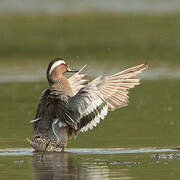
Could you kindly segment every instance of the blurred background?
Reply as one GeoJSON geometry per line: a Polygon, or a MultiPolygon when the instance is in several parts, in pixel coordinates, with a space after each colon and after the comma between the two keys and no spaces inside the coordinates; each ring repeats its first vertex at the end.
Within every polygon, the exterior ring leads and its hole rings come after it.
{"type": "Polygon", "coordinates": [[[180,127],[180,123],[178,119],[177,109],[180,104],[179,100],[180,56],[180,38],[179,34],[180,30],[180,1],[176,0],[132,0],[115,0],[109,1],[105,0],[95,1],[90,0],[84,1],[75,1],[71,0],[65,1],[33,0],[31,1],[19,0],[8,1],[4,0],[0,0],[0,68],[1,110],[0,119],[1,119],[0,136],[1,140],[0,147],[23,147],[27,145],[24,137],[31,136],[32,130],[29,121],[34,118],[36,106],[39,97],[43,89],[47,87],[45,76],[46,67],[51,59],[57,57],[64,58],[70,66],[78,69],[85,64],[89,64],[86,71],[91,79],[101,74],[111,74],[119,71],[125,68],[149,61],[149,69],[140,76],[143,80],[141,85],[132,90],[130,94],[130,102],[129,106],[120,110],[110,114],[104,122],[92,131],[80,136],[79,139],[70,143],[74,147],[84,146],[95,147],[98,141],[100,146],[111,147],[128,146],[175,145],[180,141],[178,131],[174,131],[180,127]],[[109,139],[109,143],[101,143],[105,140],[109,139]],[[96,140],[90,137],[97,137],[96,140]],[[170,141],[166,140],[170,137],[170,141]],[[82,141],[87,138],[87,141],[82,141]]]}
{"type": "MultiPolygon", "coordinates": [[[[0,148],[19,148],[30,147],[24,138],[32,136],[32,125],[28,122],[34,118],[35,112],[38,100],[41,93],[48,85],[46,81],[45,74],[48,63],[52,58],[59,57],[64,58],[69,65],[77,69],[81,68],[83,65],[88,64],[87,68],[84,72],[89,74],[89,80],[101,74],[111,74],[132,66],[149,61],[149,69],[140,75],[142,79],[141,84],[130,91],[130,102],[128,106],[117,111],[110,113],[104,121],[93,130],[83,134],[79,134],[76,140],[72,139],[67,148],[166,148],[176,147],[180,145],[180,123],[179,119],[180,93],[180,0],[174,0],[88,0],[84,1],[80,0],[30,0],[0,0],[0,110],[0,148]]],[[[4,165],[1,164],[1,174],[4,179],[14,179],[16,174],[17,179],[31,179],[35,176],[31,173],[32,169],[29,157],[21,157],[24,163],[23,170],[20,174],[15,156],[1,159],[4,165]],[[6,167],[7,165],[12,169],[10,174],[6,167]]],[[[121,172],[113,166],[110,170],[106,168],[103,175],[108,176],[107,174],[114,171],[127,179],[137,175],[141,179],[149,179],[144,177],[144,169],[135,171],[126,171],[121,172]]],[[[121,159],[135,162],[139,156],[139,161],[143,164],[147,159],[145,155],[136,156],[132,155],[128,157],[121,155],[121,159]]],[[[180,174],[168,172],[173,168],[179,167],[178,162],[173,162],[168,170],[165,170],[165,176],[161,176],[163,180],[167,178],[169,173],[177,178],[180,174]]],[[[156,177],[156,172],[150,164],[149,172],[156,177]]],[[[76,163],[76,159],[73,155],[68,157],[70,162],[76,163]]],[[[114,156],[108,155],[107,159],[118,159],[120,155],[114,156]]],[[[164,170],[164,164],[160,164],[161,170],[164,170]]],[[[93,177],[90,171],[89,179],[93,177]]],[[[92,161],[91,165],[94,167],[94,161],[92,161]]],[[[51,163],[48,167],[54,167],[51,163]]],[[[95,170],[93,174],[98,174],[95,170]]],[[[101,165],[104,160],[100,161],[101,165]]],[[[89,167],[85,161],[85,165],[89,167]]]]}
{"type": "Polygon", "coordinates": [[[64,58],[70,66],[78,69],[85,64],[89,64],[85,72],[89,74],[89,80],[101,74],[111,74],[119,71],[125,68],[149,61],[149,69],[140,76],[143,80],[141,85],[132,90],[130,94],[130,102],[129,106],[120,110],[110,114],[105,121],[94,130],[80,136],[79,140],[73,141],[70,143],[73,147],[86,146],[94,147],[97,143],[109,138],[109,144],[101,143],[98,145],[107,147],[112,146],[116,147],[123,146],[176,145],[180,140],[179,135],[177,130],[180,124],[177,114],[177,108],[180,104],[179,100],[180,56],[180,38],[179,34],[180,30],[180,1],[176,0],[155,0],[115,0],[109,1],[105,0],[95,1],[90,0],[84,1],[75,1],[71,0],[65,1],[33,0],[31,1],[19,0],[8,1],[4,0],[0,0],[0,60],[1,118],[0,136],[1,140],[0,147],[28,146],[27,145],[24,137],[31,136],[32,130],[28,120],[33,120],[38,99],[43,89],[47,87],[47,83],[45,77],[46,68],[49,62],[52,58],[59,57],[64,58]],[[116,138],[112,142],[113,132],[116,138]],[[143,136],[148,138],[148,140],[139,138],[143,136]],[[92,136],[98,139],[89,138],[92,136]],[[167,141],[167,138],[174,139],[167,141]],[[177,139],[173,137],[177,135],[177,139]],[[87,141],[82,141],[87,138],[87,141]],[[137,140],[134,139],[136,135],[137,140]]]}
{"type": "Polygon", "coordinates": [[[52,0],[33,0],[29,1],[25,0],[0,0],[0,37],[1,41],[0,46],[0,82],[15,81],[37,81],[41,80],[45,81],[44,73],[48,63],[53,57],[61,57],[67,60],[70,65],[80,68],[83,64],[89,64],[88,72],[92,75],[97,74],[116,72],[123,68],[147,61],[150,63],[150,71],[142,75],[150,79],[159,78],[156,76],[169,78],[180,77],[179,68],[180,65],[179,60],[180,38],[179,34],[180,26],[179,16],[180,4],[180,0],[111,0],[113,1],[103,0],[98,1],[90,0],[83,1],[79,0],[75,1],[71,0],[66,1],[52,0]]]}

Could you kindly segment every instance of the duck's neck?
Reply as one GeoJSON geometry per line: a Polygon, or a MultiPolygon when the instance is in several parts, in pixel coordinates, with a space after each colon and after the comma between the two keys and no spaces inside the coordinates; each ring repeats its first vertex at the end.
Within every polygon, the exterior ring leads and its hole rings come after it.
{"type": "Polygon", "coordinates": [[[67,78],[62,75],[59,77],[59,78],[52,82],[52,84],[50,84],[50,90],[52,91],[56,91],[56,92],[60,94],[58,95],[69,96],[73,96],[72,88],[71,87],[69,82],[67,78]]]}

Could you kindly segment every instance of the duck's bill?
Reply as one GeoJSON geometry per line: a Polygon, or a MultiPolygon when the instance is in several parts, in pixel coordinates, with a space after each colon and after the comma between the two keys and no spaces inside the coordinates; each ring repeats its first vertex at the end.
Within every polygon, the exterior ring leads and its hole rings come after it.
{"type": "Polygon", "coordinates": [[[67,72],[73,72],[71,73],[79,72],[79,70],[72,69],[68,67],[67,72]]]}

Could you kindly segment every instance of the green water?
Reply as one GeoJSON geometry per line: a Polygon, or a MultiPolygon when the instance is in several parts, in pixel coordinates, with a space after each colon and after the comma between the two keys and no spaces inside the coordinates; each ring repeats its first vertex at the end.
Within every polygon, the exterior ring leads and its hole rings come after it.
{"type": "MultiPolygon", "coordinates": [[[[89,152],[83,156],[83,149],[77,154],[71,153],[64,153],[66,154],[56,153],[46,154],[43,162],[39,162],[41,154],[25,155],[8,156],[7,154],[0,157],[1,177],[4,179],[51,179],[55,178],[60,179],[115,179],[163,179],[163,180],[176,177],[180,177],[180,172],[176,169],[179,168],[180,160],[176,159],[172,160],[166,159],[157,160],[152,158],[155,152],[145,153],[142,149],[142,153],[138,152],[139,148],[168,148],[180,146],[179,128],[180,126],[178,108],[180,104],[178,97],[179,93],[179,80],[159,80],[155,81],[142,81],[142,84],[134,89],[130,93],[130,101],[129,106],[108,114],[106,119],[101,121],[99,125],[91,131],[79,134],[77,138],[69,141],[68,148],[123,148],[137,149],[137,152],[114,154],[102,154],[94,155],[89,152]]],[[[2,110],[0,115],[1,123],[4,125],[0,127],[0,149],[29,147],[24,138],[31,136],[31,125],[28,121],[32,119],[34,114],[38,97],[42,90],[46,87],[47,83],[17,83],[1,83],[0,89],[1,93],[1,104],[2,110]]],[[[101,153],[101,149],[96,152],[101,153]]]]}
{"type": "MultiPolygon", "coordinates": [[[[113,147],[171,147],[179,145],[180,138],[178,133],[180,125],[178,109],[180,105],[180,102],[178,98],[180,85],[178,80],[168,80],[146,81],[144,80],[140,85],[130,91],[130,102],[128,106],[114,112],[110,112],[105,120],[102,120],[100,124],[91,131],[90,129],[87,133],[80,133],[75,141],[73,138],[69,143],[69,147],[89,147],[87,148],[100,147],[104,148],[113,147]]],[[[34,83],[19,83],[15,82],[13,83],[1,83],[0,89],[1,93],[1,100],[0,105],[2,109],[0,116],[1,122],[4,125],[0,127],[1,139],[0,148],[19,147],[28,147],[24,137],[30,137],[32,132],[32,128],[29,121],[33,119],[38,99],[40,94],[47,85],[47,83],[42,83],[38,82],[34,83]]]]}
{"type": "Polygon", "coordinates": [[[91,14],[85,13],[73,15],[70,14],[58,16],[44,16],[10,15],[0,16],[0,22],[1,26],[0,31],[0,37],[1,41],[0,46],[0,64],[9,68],[18,67],[24,67],[33,69],[37,69],[42,66],[44,67],[48,63],[50,58],[59,56],[67,59],[76,66],[78,62],[90,64],[94,62],[99,65],[102,63],[108,63],[111,65],[116,67],[117,65],[141,63],[148,60],[151,64],[151,66],[168,66],[179,67],[179,44],[180,38],[179,34],[180,24],[179,20],[180,16],[179,14],[153,16],[153,15],[116,14],[101,13],[91,14]]]}
{"type": "Polygon", "coordinates": [[[40,161],[41,154],[36,153],[29,157],[19,157],[15,156],[11,157],[1,157],[1,178],[5,180],[12,179],[35,179],[39,180],[62,179],[74,180],[85,179],[89,180],[98,179],[102,180],[107,179],[137,179],[141,180],[160,179],[166,180],[171,179],[179,179],[180,176],[179,167],[180,160],[167,160],[169,159],[160,160],[152,158],[151,154],[142,154],[130,154],[108,155],[84,155],[63,153],[54,153],[46,154],[44,161],[40,161]]]}
{"type": "MultiPolygon", "coordinates": [[[[25,149],[22,154],[18,150],[22,148],[30,148],[25,139],[32,136],[32,126],[29,122],[34,116],[38,99],[42,91],[47,87],[47,83],[34,81],[30,82],[8,82],[0,83],[0,119],[1,123],[0,130],[0,179],[6,180],[13,179],[23,180],[24,179],[46,180],[57,179],[70,180],[77,179],[106,179],[143,179],[156,179],[160,180],[173,179],[179,179],[180,175],[179,171],[180,159],[154,159],[151,155],[157,154],[156,149],[165,149],[166,152],[159,152],[159,154],[170,154],[169,148],[180,146],[180,138],[179,134],[180,130],[179,112],[180,102],[179,95],[180,83],[180,79],[164,79],[163,76],[156,78],[159,80],[151,80],[143,79],[140,85],[130,91],[130,102],[128,106],[114,112],[110,112],[106,118],[96,128],[85,133],[80,133],[77,138],[69,141],[67,153],[50,153],[45,155],[44,162],[40,161],[41,153],[32,153],[32,149],[25,149]],[[114,155],[113,150],[108,150],[108,154],[104,154],[102,148],[125,148],[114,155]],[[84,148],[89,148],[88,153],[84,154],[84,148]],[[17,153],[11,155],[12,150],[17,150],[17,153]],[[79,152],[74,152],[72,148],[77,148],[79,152]]],[[[32,74],[38,76],[37,72],[44,71],[50,58],[58,56],[68,59],[71,64],[78,67],[84,64],[90,64],[90,72],[92,67],[97,67],[92,70],[93,74],[100,73],[98,69],[105,74],[108,67],[110,73],[112,68],[119,69],[149,60],[150,66],[150,70],[143,73],[148,73],[151,69],[164,67],[173,70],[178,69],[180,64],[179,61],[179,26],[179,14],[153,16],[147,15],[146,16],[126,14],[84,14],[76,15],[50,16],[0,15],[0,37],[1,41],[0,46],[0,79],[7,75],[13,76],[13,72],[27,76],[32,74]]]]}

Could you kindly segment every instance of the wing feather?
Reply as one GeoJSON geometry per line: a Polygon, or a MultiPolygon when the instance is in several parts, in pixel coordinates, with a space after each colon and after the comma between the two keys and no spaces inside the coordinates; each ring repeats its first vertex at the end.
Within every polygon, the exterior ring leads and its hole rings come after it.
{"type": "Polygon", "coordinates": [[[81,130],[82,132],[92,128],[97,125],[97,121],[99,124],[100,119],[104,119],[104,118],[107,114],[108,111],[112,111],[118,108],[119,108],[123,107],[127,105],[129,101],[128,98],[128,89],[140,84],[140,79],[135,77],[137,75],[147,68],[147,63],[145,63],[125,70],[110,76],[105,76],[103,79],[101,76],[97,78],[90,83],[91,86],[97,88],[95,92],[96,96],[101,98],[108,105],[106,106],[105,107],[106,111],[101,111],[105,113],[103,113],[98,116],[83,128],[81,130]]]}
{"type": "MultiPolygon", "coordinates": [[[[66,116],[67,120],[66,121],[69,125],[73,126],[75,130],[79,131],[84,132],[95,127],[99,123],[101,119],[104,119],[108,112],[126,106],[128,103],[128,89],[132,88],[140,83],[140,79],[135,77],[140,73],[147,68],[147,64],[146,63],[130,68],[110,76],[103,76],[105,77],[100,76],[95,79],[82,88],[77,92],[75,96],[69,98],[68,103],[67,109],[74,109],[74,116],[72,115],[68,117],[71,113],[68,112],[66,116]]],[[[77,80],[79,75],[74,75],[78,77],[72,77],[77,80]]],[[[80,85],[78,82],[77,86],[80,87],[80,85]]],[[[82,79],[80,78],[81,83],[82,79]]],[[[83,77],[85,76],[80,76],[83,77]]]]}
{"type": "Polygon", "coordinates": [[[88,81],[89,80],[85,79],[87,75],[88,74],[80,74],[86,67],[88,65],[86,65],[82,67],[78,72],[71,76],[68,80],[72,89],[73,93],[73,95],[76,95],[79,90],[85,86],[85,85],[88,81]]]}
{"type": "Polygon", "coordinates": [[[135,77],[144,70],[147,69],[148,65],[149,64],[145,63],[125,70],[110,76],[106,76],[102,81],[100,77],[99,77],[95,79],[92,83],[96,84],[100,87],[98,93],[98,94],[103,95],[103,98],[108,102],[109,108],[108,110],[114,110],[123,106],[127,105],[128,101],[128,89],[132,88],[137,85],[140,84],[140,79],[135,77]],[[103,81],[103,84],[99,85],[101,80],[102,83],[103,81]]]}
{"type": "Polygon", "coordinates": [[[45,89],[42,93],[40,97],[38,106],[36,112],[35,119],[30,121],[32,124],[33,122],[33,132],[34,136],[39,134],[43,134],[46,130],[48,132],[51,127],[48,125],[50,125],[52,120],[50,118],[46,118],[46,110],[45,108],[47,103],[48,105],[48,97],[50,93],[50,90],[49,89],[45,89]]]}

